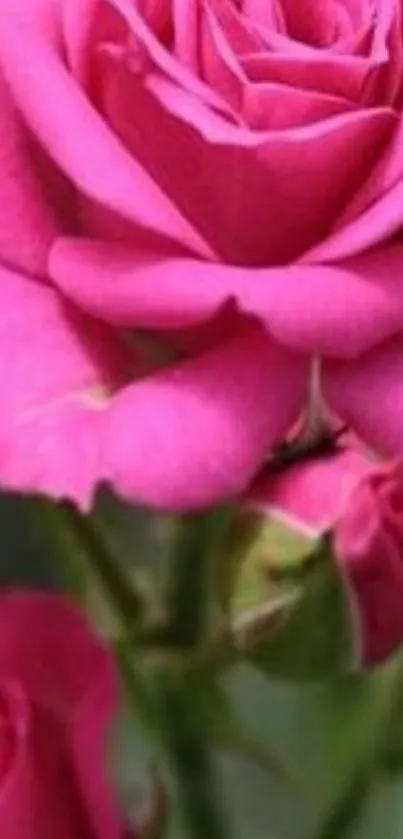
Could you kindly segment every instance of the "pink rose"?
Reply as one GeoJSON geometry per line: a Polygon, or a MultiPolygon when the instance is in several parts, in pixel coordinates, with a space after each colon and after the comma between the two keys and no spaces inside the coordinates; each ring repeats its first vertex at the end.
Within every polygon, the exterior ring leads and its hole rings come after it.
{"type": "Polygon", "coordinates": [[[207,505],[244,490],[273,446],[280,442],[300,414],[306,400],[309,361],[314,356],[323,358],[322,388],[329,407],[381,452],[397,453],[403,450],[403,247],[399,237],[403,219],[403,20],[400,0],[364,0],[360,3],[331,0],[154,0],[3,0],[0,9],[1,88],[0,244],[1,274],[0,480],[5,486],[71,498],[87,508],[99,482],[108,482],[127,498],[172,509],[207,505]]]}
{"type": "Polygon", "coordinates": [[[403,641],[403,464],[394,462],[377,465],[360,449],[344,444],[336,454],[296,465],[274,479],[268,476],[262,478],[254,487],[250,503],[262,511],[285,521],[291,526],[313,537],[332,531],[335,555],[348,589],[355,628],[359,659],[369,666],[386,659],[403,641]]]}
{"type": "Polygon", "coordinates": [[[0,835],[12,839],[126,839],[125,827],[106,777],[106,731],[116,704],[116,676],[111,655],[93,636],[77,611],[61,597],[18,592],[1,595],[0,603],[0,835]]]}

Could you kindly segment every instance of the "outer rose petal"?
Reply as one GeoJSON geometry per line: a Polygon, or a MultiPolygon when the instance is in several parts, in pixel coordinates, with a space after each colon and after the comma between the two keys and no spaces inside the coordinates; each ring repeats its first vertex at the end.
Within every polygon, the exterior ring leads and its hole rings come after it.
{"type": "Polygon", "coordinates": [[[260,327],[253,325],[240,334],[181,366],[138,383],[122,391],[111,406],[105,443],[105,476],[124,496],[171,509],[210,505],[242,491],[258,469],[271,447],[281,440],[289,426],[296,420],[304,401],[308,371],[308,360],[274,346],[260,327]]]}
{"type": "Polygon", "coordinates": [[[196,252],[211,256],[211,250],[138,162],[129,155],[88,101],[76,81],[67,71],[60,48],[60,33],[62,5],[50,0],[15,0],[12,6],[3,4],[0,8],[0,50],[6,78],[16,102],[35,135],[62,169],[85,194],[150,230],[179,241],[196,252]],[[36,58],[31,64],[30,73],[26,72],[26,53],[36,58]],[[52,104],[49,108],[49,96],[52,104]]]}
{"type": "Polygon", "coordinates": [[[135,362],[119,344],[115,333],[107,332],[75,311],[67,308],[51,289],[4,270],[0,273],[2,286],[2,317],[0,329],[0,350],[2,361],[0,380],[0,482],[9,488],[50,493],[57,498],[69,497],[88,507],[99,475],[99,441],[103,402],[97,395],[98,391],[107,393],[129,375],[129,364],[135,362]]]}
{"type": "Polygon", "coordinates": [[[87,507],[99,474],[99,444],[100,408],[105,403],[97,395],[98,391],[108,393],[128,377],[137,360],[121,346],[115,332],[102,328],[70,307],[65,306],[59,296],[48,287],[3,269],[0,273],[2,314],[0,325],[0,353],[2,361],[0,373],[0,483],[8,487],[22,490],[47,492],[59,498],[68,496],[87,507]]]}
{"type": "MultiPolygon", "coordinates": [[[[403,220],[402,203],[403,188],[402,184],[403,174],[402,156],[403,152],[403,123],[400,119],[391,141],[386,147],[366,181],[354,196],[337,222],[334,230],[325,241],[314,247],[307,258],[313,262],[329,261],[344,258],[360,252],[389,238],[400,229],[403,220]]],[[[402,13],[399,5],[394,3],[394,25],[392,29],[394,62],[391,67],[392,84],[396,95],[396,85],[400,84],[403,60],[402,53],[401,24],[402,13]]]]}
{"type": "Polygon", "coordinates": [[[324,367],[324,375],[323,379],[324,395],[330,407],[340,417],[350,424],[356,433],[370,445],[385,454],[398,455],[403,453],[403,340],[400,335],[386,344],[378,347],[349,363],[328,362],[324,367]]]}
{"type": "Polygon", "coordinates": [[[33,494],[42,493],[59,500],[72,499],[85,511],[89,511],[100,476],[100,447],[104,418],[102,403],[97,407],[95,400],[93,406],[78,396],[57,403],[44,406],[40,414],[22,422],[17,421],[5,428],[0,424],[0,485],[9,490],[33,494]]]}
{"type": "Polygon", "coordinates": [[[89,401],[94,388],[103,388],[107,391],[120,378],[127,377],[130,357],[123,347],[115,330],[105,328],[83,314],[61,297],[57,292],[45,285],[8,270],[0,268],[1,300],[0,339],[0,423],[31,418],[38,414],[51,402],[56,402],[71,396],[86,395],[89,401]]]}
{"type": "Polygon", "coordinates": [[[275,347],[259,326],[243,326],[240,333],[181,364],[138,379],[139,364],[134,352],[129,355],[119,344],[116,334],[65,307],[52,289],[3,271],[3,327],[0,331],[0,353],[3,361],[0,382],[0,483],[15,489],[50,493],[58,498],[69,497],[88,507],[97,484],[106,479],[129,498],[169,508],[186,508],[214,502],[241,489],[259,467],[268,447],[279,440],[296,417],[304,401],[308,361],[275,347]],[[101,399],[96,393],[101,387],[105,391],[101,399]],[[124,386],[132,378],[133,385],[124,386]]]}
{"type": "Polygon", "coordinates": [[[58,217],[50,202],[43,186],[44,172],[39,166],[40,161],[38,151],[12,101],[10,92],[2,76],[0,65],[0,134],[1,138],[0,151],[0,264],[8,264],[12,267],[19,267],[31,273],[45,276],[49,249],[60,229],[58,217]]]}
{"type": "Polygon", "coordinates": [[[93,635],[76,609],[61,597],[15,593],[0,597],[0,669],[7,679],[1,685],[2,700],[7,702],[7,717],[12,727],[14,738],[8,772],[0,781],[0,831],[11,839],[43,839],[53,837],[60,839],[123,839],[124,827],[110,788],[106,781],[106,733],[117,701],[117,678],[112,657],[105,648],[93,635]]]}
{"type": "Polygon", "coordinates": [[[86,621],[78,609],[64,597],[16,590],[0,595],[0,672],[4,673],[21,683],[28,697],[44,709],[48,709],[58,718],[67,722],[73,721],[99,693],[99,685],[103,686],[104,708],[115,704],[117,687],[113,658],[106,650],[106,646],[92,634],[86,621]]]}
{"type": "Polygon", "coordinates": [[[191,325],[210,318],[230,298],[235,298],[241,310],[254,315],[263,321],[269,332],[280,342],[296,349],[329,356],[352,357],[395,333],[403,323],[403,285],[401,281],[403,266],[403,248],[399,246],[371,252],[337,266],[315,266],[297,265],[281,268],[255,269],[211,264],[189,259],[163,259],[152,254],[90,240],[72,239],[58,239],[52,251],[50,261],[50,273],[63,292],[87,312],[118,325],[170,329],[191,325]]]}

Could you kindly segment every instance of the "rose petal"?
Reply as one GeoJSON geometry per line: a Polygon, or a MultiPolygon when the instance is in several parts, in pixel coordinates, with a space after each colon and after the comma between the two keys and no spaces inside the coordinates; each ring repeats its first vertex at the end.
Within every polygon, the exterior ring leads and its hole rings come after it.
{"type": "Polygon", "coordinates": [[[0,598],[0,668],[7,678],[7,682],[1,685],[3,697],[8,698],[8,717],[15,739],[13,756],[7,776],[0,785],[0,831],[12,839],[42,839],[55,836],[65,839],[74,839],[78,836],[90,839],[120,839],[123,835],[123,822],[106,780],[106,731],[116,705],[117,693],[117,677],[112,657],[102,643],[93,636],[78,610],[61,597],[15,592],[0,598]],[[78,732],[83,739],[78,742],[78,732]]]}
{"type": "Polygon", "coordinates": [[[59,498],[70,497],[87,507],[97,484],[104,479],[133,499],[169,507],[206,505],[237,491],[259,466],[267,447],[283,435],[302,407],[308,364],[292,354],[274,347],[259,327],[250,328],[182,364],[140,379],[136,355],[121,349],[116,335],[73,312],[68,316],[53,290],[8,273],[4,278],[3,302],[5,317],[0,335],[3,375],[0,381],[0,481],[5,486],[21,490],[47,492],[59,498]],[[130,378],[137,379],[131,386],[122,387],[130,378]]]}
{"type": "Polygon", "coordinates": [[[285,23],[284,12],[281,0],[273,0],[269,4],[265,0],[243,0],[242,9],[245,16],[263,27],[278,29],[280,32],[285,28],[285,23]]]}
{"type": "Polygon", "coordinates": [[[0,269],[2,316],[0,323],[0,353],[2,361],[0,376],[0,420],[4,422],[13,418],[22,419],[41,411],[42,406],[70,395],[86,393],[89,401],[96,389],[108,391],[111,385],[127,376],[129,356],[115,331],[103,327],[80,312],[49,287],[6,269],[0,269]]]}
{"type": "Polygon", "coordinates": [[[311,264],[320,264],[342,260],[359,255],[369,248],[375,247],[393,237],[400,229],[402,222],[403,182],[398,182],[390,191],[380,197],[363,215],[337,230],[316,247],[306,254],[304,261],[311,264]]]}
{"type": "Polygon", "coordinates": [[[218,90],[250,128],[257,130],[278,130],[311,124],[338,114],[347,113],[354,106],[346,100],[320,92],[302,89],[298,86],[287,85],[260,81],[258,77],[254,80],[249,80],[241,61],[237,58],[235,50],[242,35],[239,25],[233,34],[234,23],[240,18],[232,4],[224,5],[221,0],[219,5],[212,3],[216,16],[212,14],[209,6],[201,13],[200,28],[203,36],[201,53],[203,58],[202,67],[203,76],[208,80],[213,88],[218,90]]]}
{"type": "Polygon", "coordinates": [[[60,501],[68,499],[74,501],[83,511],[88,512],[92,504],[95,492],[100,479],[100,445],[104,418],[101,406],[87,404],[79,398],[43,406],[41,413],[28,418],[25,422],[16,422],[5,427],[0,420],[0,484],[3,489],[31,494],[42,493],[60,501]]]}
{"type": "Polygon", "coordinates": [[[403,453],[403,340],[400,336],[383,345],[377,347],[360,357],[347,363],[337,362],[330,362],[325,365],[323,384],[325,397],[330,407],[353,428],[358,435],[373,447],[388,455],[399,455],[403,453]]]}
{"type": "Polygon", "coordinates": [[[366,182],[350,202],[339,220],[333,233],[309,253],[304,259],[312,263],[344,259],[393,236],[400,229],[403,219],[402,202],[403,188],[402,184],[403,168],[402,162],[403,148],[403,126],[400,122],[392,139],[381,156],[366,182]]]}
{"type": "Polygon", "coordinates": [[[31,700],[59,719],[71,723],[78,714],[87,710],[94,697],[99,698],[99,687],[104,698],[104,707],[110,707],[116,703],[117,683],[113,658],[101,641],[92,634],[86,621],[78,609],[66,597],[15,590],[0,596],[0,671],[20,684],[31,700]]]}
{"type": "MultiPolygon", "coordinates": [[[[121,16],[133,34],[134,41],[139,43],[149,56],[153,65],[165,76],[170,79],[176,84],[218,112],[230,116],[231,111],[226,102],[196,75],[187,69],[187,62],[182,63],[162,45],[156,35],[149,26],[137,6],[129,0],[107,0],[111,5],[121,16]]],[[[194,24],[192,20],[191,2],[188,6],[190,33],[191,36],[194,24]]],[[[178,0],[174,0],[176,11],[175,17],[181,14],[178,0]]],[[[193,9],[193,15],[197,11],[193,9]]],[[[194,43],[193,48],[197,47],[194,43]]]]}
{"type": "Polygon", "coordinates": [[[264,44],[259,28],[249,16],[244,3],[241,10],[229,0],[206,0],[203,5],[203,11],[207,13],[206,18],[217,22],[221,30],[234,54],[240,59],[244,54],[260,50],[264,44]]]}
{"type": "Polygon", "coordinates": [[[86,194],[145,228],[181,242],[192,250],[211,256],[211,250],[203,241],[136,159],[129,155],[88,101],[76,82],[68,73],[63,61],[58,40],[58,16],[62,10],[51,0],[15,0],[12,6],[3,4],[0,10],[0,49],[6,77],[16,102],[34,133],[52,157],[80,189],[86,194]],[[30,73],[26,72],[26,53],[35,56],[30,73]],[[91,165],[88,165],[88,149],[91,149],[91,165]],[[49,109],[49,96],[53,105],[49,109]]]}
{"type": "Polygon", "coordinates": [[[57,497],[70,496],[87,506],[92,493],[99,469],[98,445],[95,431],[100,425],[102,408],[112,390],[127,379],[136,365],[135,355],[128,352],[120,343],[114,331],[106,330],[62,302],[54,291],[45,286],[3,269],[0,273],[2,289],[2,318],[0,324],[0,352],[2,360],[0,379],[0,483],[10,488],[49,492],[57,497]]]}
{"type": "MultiPolygon", "coordinates": [[[[303,43],[271,35],[268,40],[268,49],[264,52],[246,54],[243,58],[242,65],[249,77],[256,80],[274,81],[343,98],[358,105],[366,105],[389,104],[388,99],[376,98],[373,92],[373,79],[377,80],[383,76],[388,60],[388,54],[384,43],[376,43],[376,52],[372,56],[355,54],[353,50],[348,54],[315,49],[303,43]]],[[[358,48],[366,34],[364,30],[357,43],[358,48]]]]}
{"type": "Polygon", "coordinates": [[[243,489],[260,466],[266,454],[297,418],[305,395],[308,365],[306,360],[274,347],[259,327],[252,326],[234,338],[182,365],[127,388],[115,399],[108,414],[108,431],[104,447],[105,457],[105,476],[121,494],[155,506],[175,509],[206,506],[235,495],[243,489]]]}
{"type": "Polygon", "coordinates": [[[403,286],[400,279],[403,267],[403,249],[399,246],[372,252],[335,267],[298,265],[275,269],[251,269],[205,263],[186,259],[158,259],[154,254],[136,253],[131,250],[84,239],[59,239],[52,251],[49,269],[53,278],[67,296],[91,314],[118,325],[170,329],[195,324],[211,317],[229,298],[234,298],[241,309],[260,318],[277,341],[300,350],[334,356],[353,357],[375,343],[389,337],[401,327],[403,315],[403,286]]]}
{"type": "Polygon", "coordinates": [[[100,105],[114,131],[133,155],[148,170],[170,198],[193,223],[225,262],[256,265],[279,264],[292,260],[324,237],[352,194],[363,182],[390,136],[396,117],[388,108],[376,108],[339,115],[311,125],[284,131],[254,131],[230,122],[161,74],[151,72],[141,79],[121,60],[110,54],[100,87],[100,105]],[[133,101],[137,103],[136,120],[131,118],[133,101]]]}
{"type": "Polygon", "coordinates": [[[173,3],[168,2],[168,7],[171,13],[175,35],[174,51],[179,63],[193,72],[196,78],[198,74],[199,57],[198,53],[199,51],[198,28],[197,28],[199,9],[199,4],[198,0],[174,0],[173,3]]]}
{"type": "MultiPolygon", "coordinates": [[[[49,202],[44,187],[45,171],[40,166],[39,152],[29,134],[12,102],[10,94],[0,70],[0,133],[1,137],[0,154],[0,263],[21,268],[33,274],[45,276],[48,253],[52,242],[60,231],[61,227],[56,209],[59,204],[49,202]]],[[[53,192],[53,199],[57,198],[53,192]]]]}
{"type": "Polygon", "coordinates": [[[358,448],[346,445],[333,454],[308,460],[286,469],[278,474],[272,472],[268,469],[262,473],[261,477],[248,494],[247,501],[248,507],[265,512],[310,535],[316,537],[332,527],[341,514],[353,488],[362,477],[372,472],[375,466],[358,448]]]}

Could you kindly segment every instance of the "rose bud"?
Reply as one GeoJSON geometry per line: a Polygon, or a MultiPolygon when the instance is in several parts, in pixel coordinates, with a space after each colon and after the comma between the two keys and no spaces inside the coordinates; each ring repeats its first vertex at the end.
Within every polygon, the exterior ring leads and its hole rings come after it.
{"type": "Polygon", "coordinates": [[[254,488],[248,505],[316,540],[329,534],[332,553],[346,585],[354,629],[356,652],[361,663],[371,665],[381,662],[394,652],[403,641],[403,465],[397,461],[375,462],[365,450],[345,440],[333,453],[302,461],[275,475],[266,474],[254,488]]]}

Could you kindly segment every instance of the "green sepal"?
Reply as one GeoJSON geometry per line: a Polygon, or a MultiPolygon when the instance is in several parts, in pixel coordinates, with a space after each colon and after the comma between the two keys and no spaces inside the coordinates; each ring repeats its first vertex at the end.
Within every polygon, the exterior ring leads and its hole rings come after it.
{"type": "Polygon", "coordinates": [[[233,638],[240,651],[257,666],[268,673],[288,680],[317,681],[327,680],[355,669],[357,660],[357,640],[353,614],[346,585],[334,556],[331,536],[327,535],[311,542],[292,532],[286,537],[277,524],[269,538],[270,526],[267,522],[265,536],[252,544],[239,567],[239,574],[232,605],[233,638]]]}

